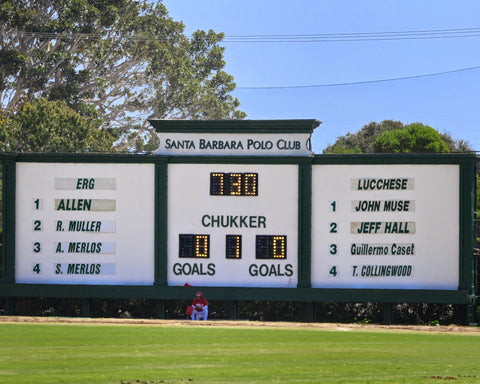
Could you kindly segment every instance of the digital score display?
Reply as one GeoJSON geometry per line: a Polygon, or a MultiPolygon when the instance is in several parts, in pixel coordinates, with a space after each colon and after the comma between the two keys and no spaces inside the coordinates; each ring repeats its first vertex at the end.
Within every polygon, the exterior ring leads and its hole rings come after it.
{"type": "Polygon", "coordinates": [[[168,173],[168,285],[218,286],[273,287],[295,288],[297,283],[297,271],[298,259],[295,255],[298,249],[298,201],[299,179],[298,164],[183,164],[169,164],[168,173]]]}
{"type": "Polygon", "coordinates": [[[226,242],[225,257],[228,259],[241,259],[242,257],[242,236],[240,235],[226,235],[226,242]]]}
{"type": "Polygon", "coordinates": [[[258,196],[258,173],[232,173],[212,172],[210,175],[210,195],[219,196],[258,196]]]}
{"type": "Polygon", "coordinates": [[[287,236],[282,236],[260,235],[256,237],[256,259],[286,259],[286,250],[287,236]]]}
{"type": "Polygon", "coordinates": [[[179,258],[209,258],[209,243],[210,239],[209,235],[208,235],[179,234],[179,258]]]}
{"type": "MultiPolygon", "coordinates": [[[[179,234],[179,258],[210,258],[210,235],[179,234]]],[[[255,259],[286,259],[286,250],[287,236],[256,235],[255,254],[255,259]]],[[[225,259],[241,259],[242,255],[242,235],[226,235],[225,240],[225,259]]]]}

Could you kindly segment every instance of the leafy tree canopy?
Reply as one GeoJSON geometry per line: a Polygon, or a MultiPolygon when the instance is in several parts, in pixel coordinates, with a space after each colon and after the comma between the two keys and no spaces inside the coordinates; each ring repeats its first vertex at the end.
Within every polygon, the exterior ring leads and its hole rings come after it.
{"type": "Polygon", "coordinates": [[[358,132],[354,134],[349,133],[344,136],[340,136],[335,143],[326,147],[323,152],[336,154],[347,153],[372,153],[381,152],[385,153],[390,152],[407,153],[440,152],[467,151],[471,150],[467,142],[462,140],[456,141],[447,133],[441,134],[431,127],[418,123],[411,124],[405,126],[402,122],[389,120],[386,120],[379,123],[373,122],[366,125],[358,132]]]}
{"type": "Polygon", "coordinates": [[[83,152],[90,151],[95,152],[111,150],[115,138],[104,129],[100,127],[101,123],[100,119],[79,114],[68,106],[62,101],[49,101],[45,99],[38,99],[31,103],[25,102],[20,106],[16,114],[10,117],[0,115],[0,150],[5,151],[32,152],[83,152]]]}
{"type": "Polygon", "coordinates": [[[183,23],[173,21],[162,3],[143,0],[3,0],[0,4],[0,110],[6,117],[19,110],[25,99],[29,102],[41,97],[51,100],[63,100],[70,107],[81,113],[94,107],[103,120],[104,126],[117,134],[117,147],[145,149],[144,144],[149,135],[147,119],[241,119],[246,115],[238,110],[239,102],[231,94],[235,87],[234,78],[224,71],[223,47],[218,46],[224,36],[211,31],[196,31],[191,39],[184,35],[183,23]]]}
{"type": "Polygon", "coordinates": [[[402,129],[397,129],[383,132],[374,140],[373,145],[374,152],[379,153],[421,153],[425,152],[429,153],[442,152],[449,152],[449,148],[438,132],[433,128],[418,123],[408,125],[402,129]]]}

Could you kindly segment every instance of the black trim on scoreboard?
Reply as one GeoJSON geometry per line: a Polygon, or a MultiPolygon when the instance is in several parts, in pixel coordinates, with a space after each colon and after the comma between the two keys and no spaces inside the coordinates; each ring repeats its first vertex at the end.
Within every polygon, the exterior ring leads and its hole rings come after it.
{"type": "Polygon", "coordinates": [[[210,195],[215,196],[258,196],[258,173],[241,173],[237,172],[233,173],[215,172],[210,172],[210,195]]]}
{"type": "Polygon", "coordinates": [[[256,259],[287,259],[287,236],[283,235],[256,235],[256,259]]]}
{"type": "Polygon", "coordinates": [[[242,257],[242,235],[226,235],[226,259],[241,259],[242,257]]]}
{"type": "Polygon", "coordinates": [[[198,234],[179,234],[179,258],[210,258],[210,235],[198,234]]]}

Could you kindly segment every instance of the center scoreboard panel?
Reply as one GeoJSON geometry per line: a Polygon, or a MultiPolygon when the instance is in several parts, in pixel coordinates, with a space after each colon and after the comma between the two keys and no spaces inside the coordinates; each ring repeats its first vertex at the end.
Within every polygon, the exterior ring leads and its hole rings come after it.
{"type": "Polygon", "coordinates": [[[170,164],[168,170],[168,281],[170,285],[272,287],[295,288],[297,284],[298,210],[298,165],[223,164],[170,164]]]}

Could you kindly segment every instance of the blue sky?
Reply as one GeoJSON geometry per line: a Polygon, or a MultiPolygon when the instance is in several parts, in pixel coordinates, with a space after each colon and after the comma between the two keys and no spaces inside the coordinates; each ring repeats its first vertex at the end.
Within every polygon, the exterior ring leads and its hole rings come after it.
{"type": "MultiPolygon", "coordinates": [[[[237,87],[233,95],[241,101],[240,109],[246,112],[248,119],[317,119],[323,122],[313,133],[313,150],[320,154],[325,146],[334,142],[338,136],[356,132],[371,121],[379,122],[386,119],[398,120],[404,123],[422,122],[450,135],[454,138],[468,141],[474,150],[480,151],[480,136],[478,132],[480,120],[479,90],[480,68],[461,71],[456,70],[480,66],[480,0],[337,0],[333,1],[313,0],[286,1],[282,0],[163,0],[173,20],[183,21],[187,35],[198,29],[225,32],[225,70],[234,76],[237,87]],[[427,31],[444,31],[439,36],[451,36],[447,38],[423,38],[392,40],[390,34],[385,41],[376,36],[365,41],[332,41],[332,35],[352,33],[358,39],[360,33],[427,31]],[[234,36],[261,35],[287,35],[291,38],[300,35],[314,35],[326,34],[328,41],[302,42],[280,41],[270,42],[232,42],[234,36]],[[475,29],[468,37],[452,38],[454,29],[475,29]],[[392,81],[368,82],[372,81],[408,77],[414,78],[392,81]],[[417,76],[451,72],[447,74],[419,77],[417,76]],[[362,83],[364,84],[334,85],[331,84],[362,83]],[[261,87],[288,87],[267,89],[261,87]]],[[[417,32],[408,37],[423,37],[417,32]]]]}

